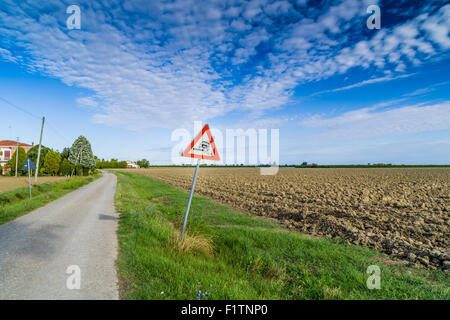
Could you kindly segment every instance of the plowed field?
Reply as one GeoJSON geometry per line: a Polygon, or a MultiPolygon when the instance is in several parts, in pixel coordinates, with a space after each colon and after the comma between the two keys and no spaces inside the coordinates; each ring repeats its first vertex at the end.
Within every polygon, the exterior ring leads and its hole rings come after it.
{"type": "MultiPolygon", "coordinates": [[[[344,239],[350,243],[374,248],[414,263],[418,262],[430,268],[448,268],[450,263],[450,168],[397,168],[351,169],[311,169],[281,168],[276,176],[261,176],[258,168],[207,168],[201,167],[194,194],[208,197],[219,202],[256,215],[279,219],[288,227],[313,235],[344,239]]],[[[150,168],[152,169],[124,170],[134,173],[139,173],[185,190],[189,190],[195,168],[150,168]]]]}

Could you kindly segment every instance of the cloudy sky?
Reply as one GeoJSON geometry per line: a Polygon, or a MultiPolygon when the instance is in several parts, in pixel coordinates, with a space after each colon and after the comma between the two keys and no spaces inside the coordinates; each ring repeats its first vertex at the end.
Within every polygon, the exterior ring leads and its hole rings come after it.
{"type": "Polygon", "coordinates": [[[285,0],[219,1],[184,0],[164,1],[149,0],[112,1],[28,1],[2,0],[0,6],[0,139],[19,139],[29,143],[38,141],[41,116],[48,118],[43,144],[60,150],[82,133],[91,141],[95,154],[100,157],[133,160],[145,157],[153,163],[171,163],[171,150],[178,142],[170,140],[174,130],[183,128],[194,134],[194,121],[202,121],[223,132],[231,128],[280,129],[280,163],[315,162],[325,164],[382,162],[397,163],[450,163],[450,6],[444,1],[400,1],[352,0],[330,1],[285,0]],[[68,6],[74,4],[81,8],[81,30],[68,30],[66,23],[68,6]],[[374,4],[381,8],[381,28],[369,30],[366,25],[368,6],[374,4]]]}

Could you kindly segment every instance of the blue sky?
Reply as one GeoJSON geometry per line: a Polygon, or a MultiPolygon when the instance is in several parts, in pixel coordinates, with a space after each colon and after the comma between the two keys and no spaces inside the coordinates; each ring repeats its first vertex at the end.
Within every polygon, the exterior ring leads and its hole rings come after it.
{"type": "Polygon", "coordinates": [[[300,0],[284,1],[201,1],[195,0],[151,1],[21,1],[1,0],[0,6],[0,139],[14,139],[18,136],[25,142],[38,142],[41,116],[46,115],[47,121],[43,144],[61,150],[82,133],[90,140],[95,154],[101,158],[137,159],[145,157],[153,163],[171,163],[171,148],[178,143],[170,140],[172,131],[183,127],[193,133],[193,121],[201,121],[223,131],[228,128],[275,128],[280,130],[280,163],[313,162],[327,164],[382,162],[397,163],[450,163],[450,36],[450,6],[443,1],[381,1],[369,0],[313,1],[300,0]],[[81,30],[68,30],[66,8],[74,3],[81,7],[81,30]],[[367,7],[376,3],[381,9],[381,30],[366,28],[367,7]]]}

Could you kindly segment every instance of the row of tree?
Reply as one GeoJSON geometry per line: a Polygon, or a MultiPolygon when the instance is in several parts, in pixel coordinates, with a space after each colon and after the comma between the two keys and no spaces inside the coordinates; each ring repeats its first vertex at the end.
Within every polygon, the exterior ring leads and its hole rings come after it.
{"type": "Polygon", "coordinates": [[[109,161],[105,161],[104,159],[96,161],[96,168],[99,169],[122,168],[127,168],[127,162],[125,161],[118,161],[118,159],[114,159],[114,158],[109,161]]]}
{"type": "MultiPolygon", "coordinates": [[[[112,158],[114,159],[112,159],[108,161],[103,159],[99,160],[97,160],[96,164],[96,168],[99,169],[120,168],[127,168],[127,162],[125,161],[120,161],[117,159],[112,158]]],[[[144,159],[136,161],[136,164],[140,166],[142,168],[147,168],[151,165],[147,159],[144,159]]]]}
{"type": "Polygon", "coordinates": [[[149,161],[146,159],[140,159],[142,160],[138,160],[136,163],[142,168],[148,168],[150,165],[149,161]]]}
{"type": "MultiPolygon", "coordinates": [[[[44,146],[41,146],[41,151],[39,163],[39,174],[57,175],[66,176],[75,174],[78,175],[89,175],[95,170],[96,166],[95,161],[90,142],[83,136],[81,136],[76,139],[71,148],[64,148],[61,153],[44,146]]],[[[16,160],[16,156],[18,156],[18,175],[24,175],[28,174],[27,171],[21,170],[28,157],[37,165],[38,150],[39,146],[37,145],[30,149],[28,153],[21,147],[16,151],[6,165],[11,169],[10,174],[15,176],[16,160]]]]}

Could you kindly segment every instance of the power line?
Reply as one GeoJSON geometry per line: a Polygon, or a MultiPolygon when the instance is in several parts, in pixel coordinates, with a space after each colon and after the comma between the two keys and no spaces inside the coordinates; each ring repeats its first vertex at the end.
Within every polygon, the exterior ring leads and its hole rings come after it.
{"type": "Polygon", "coordinates": [[[47,121],[47,127],[51,130],[57,135],[68,143],[71,144],[72,142],[59,132],[52,124],[47,121]]]}
{"type": "MultiPolygon", "coordinates": [[[[4,98],[0,97],[0,101],[1,100],[10,106],[34,118],[41,120],[42,118],[30,112],[24,108],[21,107],[15,104],[4,98]]],[[[53,125],[49,123],[48,118],[47,121],[47,127],[55,133],[56,135],[64,140],[68,143],[71,144],[70,140],[68,139],[57,130],[53,125]]]]}
{"type": "Polygon", "coordinates": [[[0,100],[4,101],[7,104],[14,108],[27,114],[32,117],[39,119],[41,119],[41,117],[37,116],[23,108],[20,107],[5,99],[1,97],[0,96],[0,100]]]}

